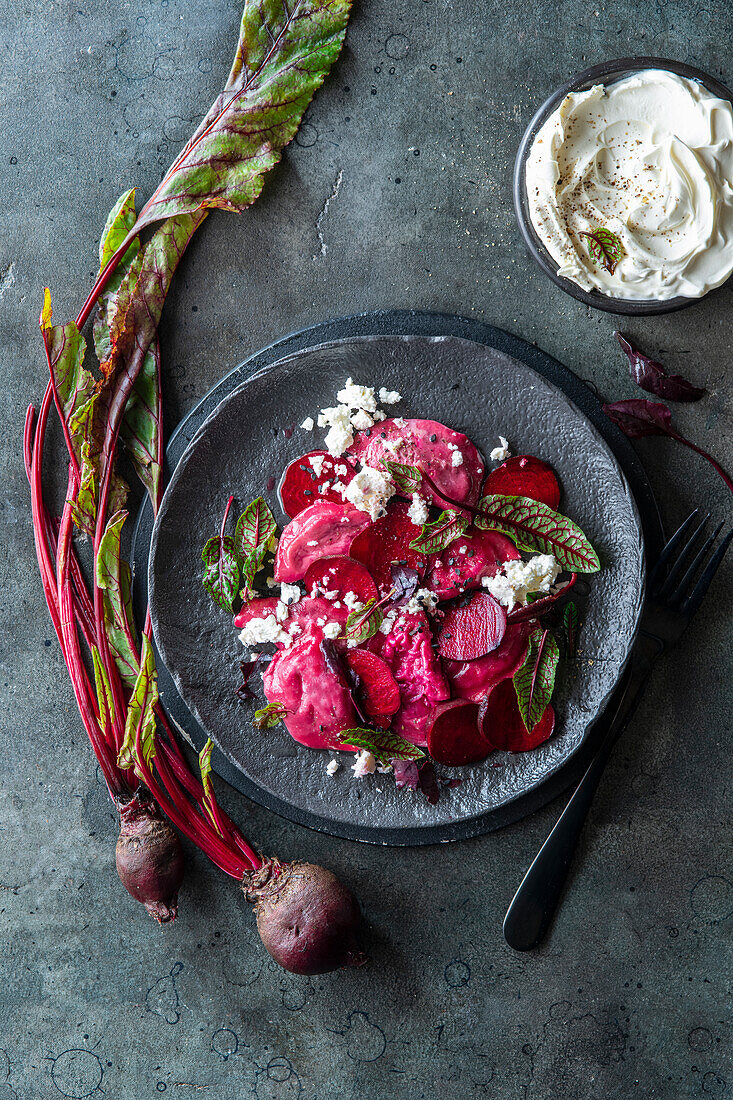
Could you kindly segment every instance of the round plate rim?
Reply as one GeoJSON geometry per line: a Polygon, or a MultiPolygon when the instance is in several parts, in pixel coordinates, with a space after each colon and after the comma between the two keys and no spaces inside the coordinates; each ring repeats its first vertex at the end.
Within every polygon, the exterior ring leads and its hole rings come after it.
{"type": "MultiPolygon", "coordinates": [[[[646,546],[654,552],[662,543],[662,530],[657,505],[643,468],[628,440],[603,416],[599,399],[576,375],[539,348],[491,325],[450,314],[407,310],[362,313],[328,321],[287,335],[248,357],[211,388],[175,429],[166,448],[166,481],[204,424],[223,400],[244,382],[283,359],[322,344],[368,336],[454,336],[496,349],[518,359],[557,386],[594,425],[611,449],[629,483],[639,514],[646,546]]],[[[458,840],[484,834],[523,818],[562,792],[581,775],[595,748],[592,728],[572,757],[547,779],[510,802],[481,815],[452,823],[401,828],[377,828],[344,823],[293,806],[259,787],[221,753],[216,753],[215,772],[253,801],[288,820],[326,834],[363,842],[395,846],[414,846],[458,840]]],[[[151,506],[146,498],[138,513],[133,539],[133,595],[136,613],[144,615],[148,590],[148,562],[154,525],[151,506]]],[[[158,655],[161,697],[171,719],[192,747],[200,751],[207,736],[184,702],[168,669],[158,655]]],[[[617,687],[605,705],[612,706],[617,687]]]]}

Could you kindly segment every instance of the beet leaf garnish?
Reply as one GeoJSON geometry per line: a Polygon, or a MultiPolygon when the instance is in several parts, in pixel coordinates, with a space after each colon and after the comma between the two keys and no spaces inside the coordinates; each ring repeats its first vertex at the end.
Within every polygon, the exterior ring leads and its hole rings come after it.
{"type": "Polygon", "coordinates": [[[611,231],[603,227],[599,227],[591,232],[580,232],[580,236],[588,240],[588,251],[594,262],[602,264],[610,274],[614,274],[616,267],[626,254],[624,247],[619,237],[611,231]]]}
{"type": "Polygon", "coordinates": [[[220,830],[215,809],[215,799],[211,777],[211,756],[213,748],[213,741],[209,738],[200,753],[198,758],[203,794],[201,802],[203,810],[208,816],[214,828],[220,833],[220,830]]]}
{"type": "Polygon", "coordinates": [[[256,550],[265,545],[276,535],[277,526],[273,514],[261,496],[247,506],[237,522],[235,532],[235,545],[238,554],[242,560],[251,552],[256,550]]]}
{"type": "Polygon", "coordinates": [[[469,525],[468,517],[451,510],[444,510],[436,521],[425,524],[419,536],[410,542],[410,548],[429,555],[437,554],[448,547],[452,542],[463,534],[469,525]]]}
{"type": "Polygon", "coordinates": [[[663,365],[645,355],[637,348],[620,332],[615,332],[617,341],[628,358],[631,376],[637,385],[643,389],[667,400],[682,402],[692,402],[700,400],[706,393],[705,389],[695,386],[680,375],[669,375],[663,365]]]}
{"type": "Polygon", "coordinates": [[[390,565],[390,572],[393,584],[392,600],[395,602],[402,599],[408,599],[414,594],[417,589],[419,581],[419,574],[417,570],[411,567],[395,564],[390,565]]]}
{"type": "Polygon", "coordinates": [[[382,730],[362,728],[341,731],[338,735],[338,739],[342,744],[366,750],[372,753],[380,764],[389,764],[392,759],[416,761],[424,758],[425,754],[422,750],[390,730],[382,730]]]}
{"type": "Polygon", "coordinates": [[[409,497],[418,491],[423,481],[423,474],[419,467],[383,459],[381,464],[388,472],[398,490],[409,497]]]}
{"type": "Polygon", "coordinates": [[[733,492],[733,479],[710,453],[697,446],[674,429],[671,423],[671,412],[666,405],[639,398],[625,400],[603,405],[603,411],[628,437],[634,439],[649,436],[667,436],[681,443],[706,459],[717,471],[729,489],[733,492]]]}
{"type": "Polygon", "coordinates": [[[253,723],[257,729],[262,730],[273,728],[279,724],[289,711],[281,701],[274,701],[269,703],[263,708],[258,709],[254,714],[253,723]]]}
{"type": "Polygon", "coordinates": [[[383,621],[383,613],[380,605],[382,601],[378,602],[372,596],[363,607],[350,613],[347,619],[344,636],[347,640],[358,644],[362,644],[375,634],[383,621]]]}
{"type": "Polygon", "coordinates": [[[569,659],[576,656],[577,640],[579,621],[579,617],[577,607],[572,600],[565,607],[563,611],[562,625],[563,631],[566,655],[569,659]]]}
{"type": "Polygon", "coordinates": [[[524,662],[513,677],[520,713],[527,730],[531,731],[538,723],[551,699],[554,687],[555,675],[559,658],[559,651],[557,643],[549,631],[537,628],[530,634],[528,650],[524,662]]]}
{"type": "Polygon", "coordinates": [[[224,533],[233,498],[230,495],[219,535],[208,540],[202,552],[205,569],[202,583],[214,601],[226,611],[233,613],[241,578],[242,589],[241,596],[245,601],[252,599],[256,575],[262,567],[268,553],[273,549],[276,532],[276,522],[270,510],[262,498],[258,498],[247,506],[237,522],[234,537],[224,533]]]}
{"type": "Polygon", "coordinates": [[[565,570],[580,573],[593,573],[600,569],[599,558],[586,536],[574,522],[540,502],[524,497],[493,495],[483,498],[479,503],[479,510],[474,520],[476,526],[485,530],[497,530],[511,538],[519,549],[534,553],[552,554],[565,570]]]}

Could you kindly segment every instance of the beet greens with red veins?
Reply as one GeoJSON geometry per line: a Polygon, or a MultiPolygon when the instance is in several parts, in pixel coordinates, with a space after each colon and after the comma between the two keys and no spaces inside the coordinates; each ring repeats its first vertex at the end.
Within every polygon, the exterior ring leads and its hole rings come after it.
{"type": "MultiPolygon", "coordinates": [[[[121,554],[128,488],[116,468],[121,444],[158,514],[163,464],[161,358],[157,329],[171,282],[185,249],[211,208],[242,212],[259,196],[265,177],[295,134],[308,104],[342,49],[351,0],[275,0],[266,6],[245,6],[234,63],[225,87],[138,215],[134,189],[124,192],[109,215],[100,243],[98,276],[74,322],[53,324],[50,291],[45,291],[40,323],[50,379],[39,410],[28,408],[23,442],[38,563],[47,604],[70,676],[80,716],[122,822],[115,861],[123,884],[162,924],[175,918],[183,865],[180,842],[169,821],[227,873],[242,883],[255,906],[265,948],[283,965],[302,973],[314,973],[361,960],[353,942],[360,915],[354,896],[324,869],[261,858],[217,803],[210,778],[210,745],[202,753],[199,778],[189,767],[158,698],[149,610],[140,635],[132,614],[130,566],[121,554]],[[58,413],[68,453],[68,482],[61,518],[52,515],[42,476],[46,434],[52,407],[58,413]],[[93,581],[85,582],[73,528],[90,538],[93,581]],[[100,369],[96,374],[85,366],[86,344],[81,331],[94,312],[94,346],[100,369]]],[[[226,578],[212,551],[212,584],[231,602],[233,569],[226,578]]],[[[247,549],[251,520],[259,533],[262,516],[259,512],[227,538],[247,549]]],[[[246,581],[254,565],[248,552],[240,564],[246,581]]]]}

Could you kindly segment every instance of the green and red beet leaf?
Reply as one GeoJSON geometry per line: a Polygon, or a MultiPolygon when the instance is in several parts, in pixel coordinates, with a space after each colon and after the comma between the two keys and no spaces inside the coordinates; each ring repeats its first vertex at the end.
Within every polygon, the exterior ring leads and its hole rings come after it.
{"type": "Polygon", "coordinates": [[[373,754],[379,763],[387,765],[392,759],[417,761],[424,758],[425,754],[421,749],[406,740],[391,730],[381,730],[361,728],[340,731],[337,739],[346,746],[350,746],[369,751],[373,754]]]}
{"type": "Polygon", "coordinates": [[[539,502],[526,497],[492,495],[483,498],[479,503],[479,514],[474,517],[474,524],[481,529],[500,531],[513,540],[519,549],[534,553],[552,554],[565,570],[580,573],[596,573],[600,567],[598,556],[582,530],[572,521],[539,502]]]}
{"type": "Polygon", "coordinates": [[[246,0],[237,50],[227,84],[142,210],[138,228],[160,219],[194,212],[203,207],[241,211],[255,201],[261,191],[266,173],[280,160],[283,149],[295,136],[304,112],[342,49],[352,0],[246,0]]]}
{"type": "Polygon", "coordinates": [[[554,688],[555,675],[559,659],[559,649],[553,635],[547,630],[536,629],[530,636],[527,654],[523,663],[513,676],[520,713],[526,727],[531,732],[540,720],[550,702],[554,688]]]}
{"type": "Polygon", "coordinates": [[[96,562],[96,584],[101,589],[104,625],[109,644],[122,680],[131,687],[135,684],[139,671],[131,595],[131,574],[129,564],[121,557],[121,532],[128,513],[121,510],[110,517],[99,545],[96,562]]]}

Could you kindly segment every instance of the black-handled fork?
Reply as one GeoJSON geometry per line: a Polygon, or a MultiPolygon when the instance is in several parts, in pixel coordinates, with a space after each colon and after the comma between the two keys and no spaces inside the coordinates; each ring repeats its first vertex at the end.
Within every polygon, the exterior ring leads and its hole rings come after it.
{"type": "Polygon", "coordinates": [[[699,541],[709,516],[695,526],[699,514],[697,509],[684,522],[664,547],[648,580],[646,600],[638,639],[617,697],[599,722],[607,729],[599,747],[564,811],[525,875],[508,909],[503,927],[506,940],[513,949],[524,951],[538,946],[547,933],[558,905],[576,847],[595,792],[614,745],[628,725],[642,696],[653,664],[663,651],[678,641],[698,609],[733,538],[733,531],[729,532],[718,545],[697,579],[700,570],[720,535],[722,524],[699,546],[699,541]]]}

